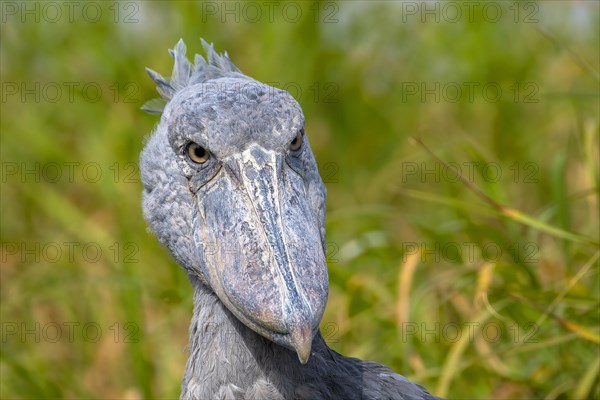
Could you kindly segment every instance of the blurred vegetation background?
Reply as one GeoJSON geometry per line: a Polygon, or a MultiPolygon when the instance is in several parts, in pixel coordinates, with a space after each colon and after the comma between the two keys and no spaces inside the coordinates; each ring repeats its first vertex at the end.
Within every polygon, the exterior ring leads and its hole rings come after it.
{"type": "Polygon", "coordinates": [[[137,163],[144,141],[159,119],[138,109],[157,94],[144,66],[169,76],[173,61],[166,51],[183,37],[191,54],[201,53],[200,36],[226,52],[245,74],[292,92],[304,109],[310,141],[328,189],[328,255],[331,289],[322,329],[331,346],[341,353],[385,363],[438,395],[458,399],[510,398],[599,399],[600,338],[598,214],[599,178],[599,3],[595,1],[457,2],[81,2],[5,2],[1,3],[1,253],[0,307],[2,324],[0,394],[3,399],[58,398],[177,398],[185,363],[193,294],[184,274],[147,229],[141,214],[141,188],[137,163]]]}

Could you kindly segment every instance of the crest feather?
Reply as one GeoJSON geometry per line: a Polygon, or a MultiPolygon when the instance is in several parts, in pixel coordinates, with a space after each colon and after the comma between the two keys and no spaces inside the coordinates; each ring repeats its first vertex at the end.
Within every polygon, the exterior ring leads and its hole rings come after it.
{"type": "Polygon", "coordinates": [[[201,42],[206,54],[206,59],[196,53],[193,64],[186,58],[186,46],[181,38],[174,48],[169,50],[170,55],[174,58],[174,64],[172,74],[170,78],[166,78],[150,68],[145,69],[153,81],[157,84],[156,88],[161,98],[153,99],[144,104],[141,109],[149,113],[156,114],[162,113],[164,107],[173,97],[178,92],[184,88],[191,85],[197,84],[224,77],[234,77],[250,79],[242,73],[233,63],[226,52],[220,55],[215,51],[212,43],[210,44],[201,38],[201,42]]]}

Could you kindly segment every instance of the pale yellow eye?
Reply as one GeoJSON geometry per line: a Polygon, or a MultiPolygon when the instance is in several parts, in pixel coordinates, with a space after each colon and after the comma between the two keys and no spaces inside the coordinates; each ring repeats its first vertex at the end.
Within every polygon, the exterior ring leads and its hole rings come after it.
{"type": "Polygon", "coordinates": [[[210,157],[209,152],[203,147],[197,144],[192,142],[187,145],[187,155],[191,161],[197,164],[204,164],[210,157]]]}
{"type": "Polygon", "coordinates": [[[296,136],[292,141],[290,145],[290,149],[293,151],[299,150],[301,147],[303,143],[304,137],[304,131],[302,130],[298,132],[296,136]]]}

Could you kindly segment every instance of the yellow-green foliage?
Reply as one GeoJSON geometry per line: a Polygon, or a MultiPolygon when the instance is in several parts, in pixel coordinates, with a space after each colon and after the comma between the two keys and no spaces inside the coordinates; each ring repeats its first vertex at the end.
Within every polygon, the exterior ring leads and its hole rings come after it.
{"type": "Polygon", "coordinates": [[[342,353],[385,363],[439,395],[454,398],[598,398],[599,341],[598,210],[599,178],[599,5],[592,1],[499,2],[292,2],[2,2],[0,58],[2,88],[1,115],[1,323],[0,398],[176,398],[185,364],[192,291],[183,272],[147,230],[141,214],[141,186],[136,162],[144,141],[158,119],[138,109],[156,94],[145,65],[168,76],[173,64],[166,50],[183,37],[191,54],[201,51],[200,36],[226,51],[245,74],[293,92],[305,111],[309,138],[328,189],[327,239],[331,289],[322,329],[332,347],[342,353]]]}

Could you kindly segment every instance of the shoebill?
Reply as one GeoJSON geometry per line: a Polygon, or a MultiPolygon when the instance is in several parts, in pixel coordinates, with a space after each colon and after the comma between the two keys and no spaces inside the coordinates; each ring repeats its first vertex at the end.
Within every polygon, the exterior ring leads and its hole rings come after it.
{"type": "Polygon", "coordinates": [[[181,40],[170,53],[175,61],[170,79],[148,69],[162,99],[148,102],[144,109],[149,112],[162,114],[141,155],[141,171],[143,183],[143,213],[151,228],[187,274],[194,290],[194,307],[190,330],[189,355],[181,390],[181,399],[308,399],[435,399],[425,389],[382,365],[340,355],[328,347],[319,330],[328,295],[328,277],[325,253],[325,208],[326,192],[305,131],[305,117],[297,101],[287,92],[256,81],[240,72],[225,53],[220,55],[203,40],[207,60],[196,54],[193,65],[185,56],[186,46],[181,40]]]}

